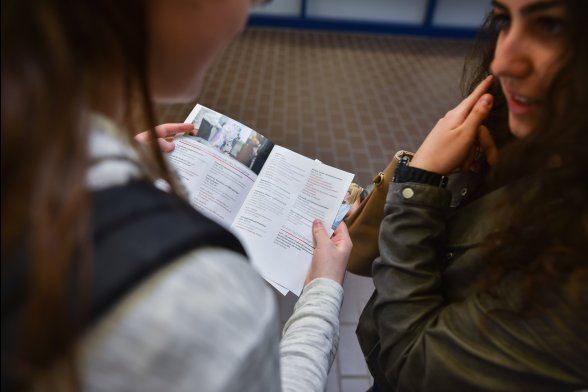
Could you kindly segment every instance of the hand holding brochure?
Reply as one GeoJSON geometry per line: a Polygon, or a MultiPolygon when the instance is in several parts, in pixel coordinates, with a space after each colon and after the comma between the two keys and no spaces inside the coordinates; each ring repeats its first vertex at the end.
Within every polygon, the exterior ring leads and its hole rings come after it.
{"type": "Polygon", "coordinates": [[[254,266],[266,280],[284,294],[291,291],[297,295],[301,293],[314,249],[311,224],[315,218],[320,218],[331,235],[331,227],[354,175],[334,168],[274,144],[268,139],[250,128],[208,108],[197,105],[185,121],[193,124],[199,130],[196,136],[181,135],[175,139],[176,148],[168,157],[171,164],[176,170],[189,195],[191,204],[201,212],[229,229],[241,240],[254,266]]]}

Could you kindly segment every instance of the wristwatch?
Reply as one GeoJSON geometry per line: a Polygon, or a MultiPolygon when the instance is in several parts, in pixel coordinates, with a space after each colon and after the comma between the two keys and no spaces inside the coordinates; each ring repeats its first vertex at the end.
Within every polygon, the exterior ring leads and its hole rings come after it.
{"type": "Polygon", "coordinates": [[[431,185],[445,188],[449,179],[445,176],[425,170],[413,167],[408,165],[410,161],[410,157],[404,154],[400,159],[394,173],[392,181],[398,183],[403,183],[410,182],[431,185]]]}

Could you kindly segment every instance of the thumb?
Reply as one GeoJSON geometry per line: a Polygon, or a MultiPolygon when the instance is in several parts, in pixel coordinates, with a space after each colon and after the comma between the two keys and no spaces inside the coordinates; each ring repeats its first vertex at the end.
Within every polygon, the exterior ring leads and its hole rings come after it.
{"type": "Polygon", "coordinates": [[[158,138],[157,141],[159,145],[161,151],[167,153],[172,151],[175,149],[175,145],[173,142],[169,141],[166,140],[162,138],[158,138]]]}
{"type": "Polygon", "coordinates": [[[320,219],[315,219],[313,222],[312,226],[313,240],[315,247],[317,247],[324,241],[329,239],[329,238],[322,222],[320,219]]]}
{"type": "Polygon", "coordinates": [[[149,143],[152,139],[149,131],[145,131],[135,135],[135,139],[137,142],[146,144],[149,143]]]}
{"type": "Polygon", "coordinates": [[[485,126],[480,126],[478,135],[480,146],[483,152],[489,165],[492,166],[494,165],[497,159],[497,148],[491,135],[487,127],[485,126]]]}
{"type": "Polygon", "coordinates": [[[490,94],[483,94],[478,100],[464,122],[464,126],[466,129],[470,129],[474,132],[478,130],[479,127],[488,115],[492,107],[493,101],[493,96],[490,94]]]}
{"type": "Polygon", "coordinates": [[[179,133],[189,132],[193,132],[195,128],[193,124],[189,123],[165,123],[167,124],[162,124],[155,127],[155,131],[157,136],[161,138],[170,137],[168,136],[173,136],[179,133]]]}
{"type": "MultiPolygon", "coordinates": [[[[345,237],[349,237],[349,233],[348,228],[344,221],[342,221],[336,228],[333,234],[333,237],[336,238],[345,237]]],[[[358,201],[357,199],[356,202],[358,201]]]]}

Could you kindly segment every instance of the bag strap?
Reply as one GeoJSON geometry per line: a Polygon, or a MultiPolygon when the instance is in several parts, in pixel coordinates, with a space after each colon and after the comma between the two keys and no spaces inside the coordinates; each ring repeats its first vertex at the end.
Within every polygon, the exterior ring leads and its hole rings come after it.
{"type": "Polygon", "coordinates": [[[161,267],[189,251],[204,246],[215,246],[246,254],[238,239],[224,228],[198,212],[186,202],[175,195],[169,194],[149,184],[142,182],[134,182],[125,185],[94,192],[92,196],[92,209],[95,268],[93,275],[91,311],[92,320],[98,318],[131,288],[161,267]]]}
{"type": "MultiPolygon", "coordinates": [[[[245,255],[245,251],[237,238],[224,228],[198,212],[180,197],[165,192],[148,183],[142,182],[133,182],[91,193],[91,229],[93,244],[93,256],[91,268],[90,286],[81,289],[89,290],[89,308],[85,309],[84,328],[96,321],[118,302],[123,296],[156,271],[191,250],[206,246],[226,248],[245,255]]],[[[30,261],[30,253],[26,238],[9,260],[3,260],[3,267],[8,262],[12,267],[2,269],[2,358],[9,358],[16,352],[25,297],[27,290],[30,261]]],[[[78,299],[81,282],[71,279],[67,284],[69,304],[75,304],[78,299]]],[[[9,385],[11,377],[2,370],[2,385],[9,385]]],[[[80,266],[75,262],[70,273],[77,278],[80,266]]]]}
{"type": "Polygon", "coordinates": [[[364,276],[371,276],[371,268],[373,260],[379,256],[379,251],[378,242],[380,225],[384,217],[384,208],[390,182],[392,181],[393,174],[400,159],[405,156],[412,156],[412,153],[402,150],[396,153],[384,171],[377,174],[372,183],[366,190],[369,192],[356,210],[344,219],[348,227],[349,233],[354,245],[350,255],[347,270],[353,273],[364,276]]]}

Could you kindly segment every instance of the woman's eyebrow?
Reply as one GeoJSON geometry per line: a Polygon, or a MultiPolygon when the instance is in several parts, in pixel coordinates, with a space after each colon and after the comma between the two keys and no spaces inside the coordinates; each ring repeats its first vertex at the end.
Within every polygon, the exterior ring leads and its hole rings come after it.
{"type": "MultiPolygon", "coordinates": [[[[527,16],[533,13],[548,10],[557,7],[563,6],[563,2],[560,0],[548,0],[544,1],[539,1],[522,7],[520,11],[521,15],[527,16]]],[[[507,6],[499,1],[493,0],[492,2],[492,6],[499,9],[503,11],[507,11],[509,10],[507,6]]]]}
{"type": "Polygon", "coordinates": [[[531,4],[522,8],[521,12],[523,15],[527,15],[533,13],[547,10],[563,6],[563,2],[560,0],[552,0],[548,1],[542,1],[531,4]]]}
{"type": "Polygon", "coordinates": [[[497,8],[503,11],[508,11],[508,8],[503,4],[498,1],[494,0],[492,2],[492,7],[497,8]]]}

